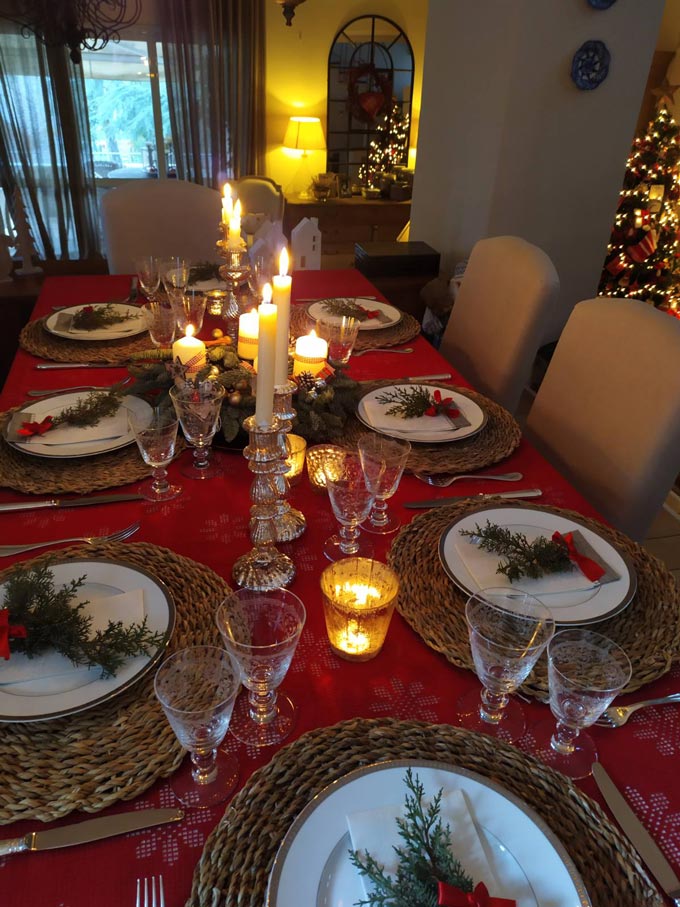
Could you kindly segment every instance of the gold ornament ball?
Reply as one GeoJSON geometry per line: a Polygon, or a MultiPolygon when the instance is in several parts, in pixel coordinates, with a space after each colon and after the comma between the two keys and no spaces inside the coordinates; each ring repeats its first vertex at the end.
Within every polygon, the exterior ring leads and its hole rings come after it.
{"type": "Polygon", "coordinates": [[[223,332],[220,328],[216,328],[212,330],[212,335],[213,339],[219,339],[223,337],[224,336],[223,332]]]}
{"type": "Polygon", "coordinates": [[[242,393],[235,391],[229,395],[228,400],[229,404],[233,406],[237,406],[241,403],[242,397],[242,393]]]}

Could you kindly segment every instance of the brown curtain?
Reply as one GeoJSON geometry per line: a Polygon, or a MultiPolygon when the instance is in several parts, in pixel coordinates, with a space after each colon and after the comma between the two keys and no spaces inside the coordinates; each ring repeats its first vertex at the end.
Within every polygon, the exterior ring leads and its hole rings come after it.
{"type": "Polygon", "coordinates": [[[265,126],[265,17],[264,0],[202,0],[198,3],[187,0],[167,0],[163,4],[161,31],[172,134],[178,177],[218,188],[228,179],[264,172],[265,126]]]}

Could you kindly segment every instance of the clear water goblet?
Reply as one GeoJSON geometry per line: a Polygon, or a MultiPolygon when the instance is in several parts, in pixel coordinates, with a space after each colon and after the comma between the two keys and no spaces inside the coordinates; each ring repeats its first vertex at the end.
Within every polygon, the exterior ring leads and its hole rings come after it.
{"type": "Polygon", "coordinates": [[[161,280],[165,289],[168,293],[174,290],[185,290],[189,282],[191,269],[191,265],[188,260],[180,256],[172,256],[163,261],[161,267],[161,280]]]}
{"type": "Polygon", "coordinates": [[[598,633],[582,628],[571,628],[557,632],[548,647],[548,674],[550,697],[550,708],[554,718],[541,722],[532,733],[532,752],[546,764],[575,780],[587,777],[591,774],[592,764],[598,760],[597,748],[592,738],[583,730],[593,725],[615,698],[630,681],[632,668],[629,658],[620,646],[610,639],[598,633]]]}
{"type": "Polygon", "coordinates": [[[374,433],[362,435],[357,444],[367,486],[376,497],[368,518],[361,526],[368,533],[387,534],[395,532],[401,526],[401,521],[388,507],[387,502],[395,493],[398,487],[412,446],[408,440],[392,438],[374,433]]]}
{"type": "Polygon", "coordinates": [[[140,487],[139,492],[146,501],[159,502],[171,500],[183,492],[180,486],[172,485],[169,481],[166,467],[174,457],[179,424],[174,413],[167,410],[154,410],[150,416],[147,412],[139,414],[129,410],[128,415],[130,427],[144,462],[153,468],[151,480],[140,487]]]}
{"type": "Polygon", "coordinates": [[[215,382],[202,382],[196,385],[189,383],[182,387],[175,386],[170,389],[169,394],[186,439],[193,447],[193,458],[191,464],[181,467],[180,472],[185,476],[195,479],[206,479],[221,475],[223,471],[220,467],[210,460],[210,445],[219,426],[221,405],[225,394],[225,386],[215,382]]]}
{"type": "Polygon", "coordinates": [[[481,695],[473,690],[458,701],[456,723],[469,729],[479,731],[510,743],[523,735],[526,725],[524,711],[520,703],[510,697],[527,678],[554,634],[555,622],[549,609],[536,598],[518,589],[498,588],[485,588],[469,597],[466,606],[465,613],[475,671],[482,684],[481,695]]]}
{"type": "Polygon", "coordinates": [[[368,486],[359,454],[355,452],[341,450],[336,457],[324,461],[323,467],[326,485],[334,515],[341,527],[339,533],[330,537],[324,545],[324,555],[332,561],[351,556],[371,557],[373,550],[372,542],[362,534],[359,527],[368,517],[374,502],[374,494],[368,486]]]}
{"type": "Polygon", "coordinates": [[[249,284],[252,292],[256,297],[261,298],[263,289],[266,283],[271,284],[274,271],[274,267],[273,254],[268,250],[262,250],[254,254],[250,253],[250,267],[249,284]]]}
{"type": "Polygon", "coordinates": [[[220,605],[216,614],[216,622],[226,648],[239,664],[242,682],[249,692],[247,697],[241,697],[236,705],[230,729],[233,735],[246,744],[259,747],[277,744],[288,736],[294,724],[296,708],[291,699],[277,691],[288,671],[306,620],[306,609],[297,595],[283,588],[266,591],[238,589],[220,605]]]}
{"type": "Polygon", "coordinates": [[[150,300],[142,306],[145,322],[151,341],[155,347],[169,347],[175,338],[176,330],[176,318],[171,304],[164,300],[150,300]]]}
{"type": "Polygon", "coordinates": [[[349,316],[342,316],[341,318],[329,319],[321,318],[316,321],[316,329],[318,336],[326,340],[328,344],[328,358],[331,363],[339,365],[346,365],[349,361],[357,339],[360,326],[360,320],[349,316]]]}
{"type": "Polygon", "coordinates": [[[191,771],[180,768],[170,782],[176,797],[187,807],[208,808],[226,800],[235,786],[238,775],[238,764],[235,757],[218,749],[227,732],[237,695],[240,689],[240,673],[238,665],[228,651],[216,646],[197,646],[180,650],[165,660],[155,676],[154,690],[168,721],[181,745],[190,753],[191,771]]]}
{"type": "Polygon", "coordinates": [[[202,329],[206,308],[207,298],[203,292],[189,288],[182,291],[176,291],[168,296],[172,306],[180,334],[185,334],[188,325],[192,325],[194,330],[193,335],[197,336],[202,329]]]}
{"type": "Polygon", "coordinates": [[[138,282],[144,296],[150,301],[154,301],[160,285],[161,275],[161,261],[155,256],[149,255],[136,259],[134,264],[138,282]]]}

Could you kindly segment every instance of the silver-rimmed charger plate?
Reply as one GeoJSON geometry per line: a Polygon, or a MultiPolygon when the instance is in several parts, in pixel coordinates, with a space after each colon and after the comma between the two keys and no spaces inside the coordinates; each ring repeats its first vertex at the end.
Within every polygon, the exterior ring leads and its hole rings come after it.
{"type": "MultiPolygon", "coordinates": [[[[399,309],[386,303],[362,297],[339,297],[350,302],[354,302],[369,310],[377,310],[382,314],[383,318],[367,318],[360,321],[359,332],[378,330],[395,326],[401,321],[403,314],[399,309]]],[[[341,316],[335,316],[328,311],[325,303],[331,300],[320,300],[310,305],[308,309],[309,316],[316,320],[322,318],[329,321],[341,320],[341,316]]]]}
{"type": "Polygon", "coordinates": [[[309,803],[295,819],[281,843],[271,871],[266,898],[266,907],[298,907],[302,904],[319,907],[349,907],[366,896],[357,871],[352,865],[345,844],[348,840],[346,816],[353,812],[404,802],[406,768],[411,767],[424,785],[427,797],[432,797],[441,789],[459,789],[464,791],[470,803],[483,845],[502,890],[489,892],[494,895],[515,898],[517,907],[590,907],[591,903],[580,876],[564,847],[539,816],[520,799],[488,779],[467,770],[435,761],[394,760],[357,769],[330,785],[309,803]]]}
{"type": "MultiPolygon", "coordinates": [[[[85,601],[88,597],[99,598],[103,607],[107,597],[137,589],[142,589],[147,625],[152,632],[162,634],[162,642],[151,656],[141,655],[128,659],[114,677],[102,679],[100,668],[73,667],[68,673],[3,685],[2,661],[0,664],[0,722],[35,722],[55,719],[87,710],[108,702],[141,680],[160,660],[171,638],[175,623],[175,607],[171,594],[165,585],[145,570],[122,561],[103,559],[84,559],[51,563],[50,568],[54,576],[55,586],[59,588],[73,579],[85,576],[85,581],[78,591],[76,601],[85,601]]],[[[22,655],[12,655],[23,660],[26,666],[39,665],[41,655],[31,660],[22,655]]],[[[6,582],[0,585],[0,601],[4,601],[6,582]]]]}
{"type": "MultiPolygon", "coordinates": [[[[35,421],[41,421],[48,415],[55,415],[74,405],[80,400],[87,398],[90,392],[81,392],[57,394],[27,403],[15,412],[5,426],[4,435],[6,442],[23,453],[39,457],[56,458],[72,458],[90,456],[116,450],[135,442],[131,427],[127,424],[125,433],[118,437],[57,445],[49,445],[41,441],[41,436],[34,436],[30,440],[18,441],[15,434],[22,421],[27,421],[24,414],[30,412],[35,421]]],[[[147,413],[150,422],[153,412],[152,407],[145,401],[140,398],[130,395],[121,398],[121,405],[139,416],[147,413]]]]}
{"type": "MultiPolygon", "coordinates": [[[[444,569],[452,581],[468,595],[481,590],[482,585],[519,590],[532,594],[548,605],[558,625],[581,625],[599,622],[624,610],[632,600],[637,586],[636,572],[632,562],[605,539],[577,520],[549,512],[530,508],[498,508],[480,507],[454,520],[441,534],[439,546],[439,556],[444,569]],[[600,557],[618,574],[619,578],[607,584],[591,583],[574,569],[573,589],[566,588],[570,583],[561,582],[559,592],[549,576],[536,580],[523,578],[512,583],[503,574],[491,572],[483,585],[467,567],[458,547],[470,542],[460,534],[461,530],[473,531],[477,525],[484,527],[487,522],[525,535],[530,542],[541,535],[550,538],[555,530],[563,534],[577,529],[600,557]]],[[[500,556],[485,552],[492,566],[501,560],[500,556]]]]}
{"type": "Polygon", "coordinates": [[[147,330],[147,326],[142,310],[138,307],[122,303],[111,303],[111,308],[116,314],[133,316],[129,320],[120,322],[90,331],[72,331],[67,327],[60,327],[61,323],[89,306],[96,307],[104,307],[108,303],[92,303],[68,307],[52,314],[45,319],[44,326],[48,332],[61,338],[81,342],[96,342],[123,339],[135,336],[147,330]]]}
{"type": "MultiPolygon", "coordinates": [[[[376,432],[392,437],[406,439],[414,443],[450,443],[472,437],[483,429],[487,421],[487,413],[472,399],[448,388],[432,385],[411,383],[402,385],[392,385],[376,389],[364,395],[360,400],[357,407],[357,418],[366,426],[376,432]],[[387,392],[394,391],[400,387],[409,388],[426,387],[432,395],[436,390],[442,391],[443,396],[452,398],[453,403],[463,414],[469,422],[469,426],[442,431],[419,431],[407,430],[401,431],[388,420],[383,424],[374,418],[371,420],[367,411],[367,402],[375,401],[379,396],[387,392]]],[[[398,420],[403,422],[408,427],[408,420],[398,420]]]]}

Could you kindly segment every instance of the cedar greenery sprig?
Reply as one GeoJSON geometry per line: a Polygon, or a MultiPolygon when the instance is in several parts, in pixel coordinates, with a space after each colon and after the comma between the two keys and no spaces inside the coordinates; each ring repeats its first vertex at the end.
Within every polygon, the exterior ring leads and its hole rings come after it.
{"type": "Polygon", "coordinates": [[[113,391],[105,393],[95,391],[80,399],[73,406],[68,407],[52,418],[52,425],[56,426],[64,423],[78,427],[94,426],[102,419],[113,415],[118,411],[121,401],[120,395],[113,391]]]}
{"type": "Polygon", "coordinates": [[[511,582],[525,576],[531,578],[539,578],[545,574],[564,572],[572,566],[566,545],[562,542],[542,536],[537,537],[533,542],[529,542],[524,534],[493,524],[488,520],[484,529],[477,525],[474,530],[461,530],[460,535],[473,538],[480,549],[499,554],[507,560],[500,562],[496,572],[507,576],[511,582]]]}
{"type": "Polygon", "coordinates": [[[133,318],[133,314],[128,311],[124,313],[116,309],[112,303],[96,306],[92,305],[86,306],[80,310],[73,316],[72,326],[80,330],[96,330],[107,326],[124,322],[133,318]]]}
{"type": "Polygon", "coordinates": [[[322,306],[330,315],[338,317],[351,317],[360,320],[365,320],[370,316],[364,307],[350,299],[344,298],[332,298],[323,301],[322,306]]]}
{"type": "Polygon", "coordinates": [[[423,806],[424,786],[408,767],[404,781],[408,789],[405,799],[405,818],[398,818],[397,823],[404,846],[394,848],[399,860],[396,877],[392,879],[369,853],[363,860],[357,851],[350,851],[350,860],[360,873],[368,878],[374,887],[367,898],[356,902],[356,907],[438,907],[438,880],[451,885],[466,893],[473,891],[473,881],[463,870],[459,861],[453,856],[450,825],[442,825],[440,815],[442,792],[441,788],[428,807],[423,806]]]}
{"type": "Polygon", "coordinates": [[[17,567],[6,581],[3,607],[9,609],[10,623],[25,626],[27,633],[26,638],[10,638],[10,651],[24,653],[31,659],[53,648],[76,665],[91,667],[100,666],[102,678],[114,676],[129,657],[141,654],[150,655],[163,642],[163,634],[151,632],[145,620],[125,626],[120,621],[110,621],[105,629],[91,634],[91,617],[83,613],[84,603],[73,604],[73,600],[85,580],[85,576],[73,579],[57,590],[49,563],[35,568],[17,567]]]}
{"type": "Polygon", "coordinates": [[[434,400],[428,388],[420,385],[416,385],[412,387],[397,387],[392,390],[377,395],[376,401],[381,404],[394,404],[385,412],[389,415],[400,415],[406,418],[422,417],[434,404],[434,400]]]}

